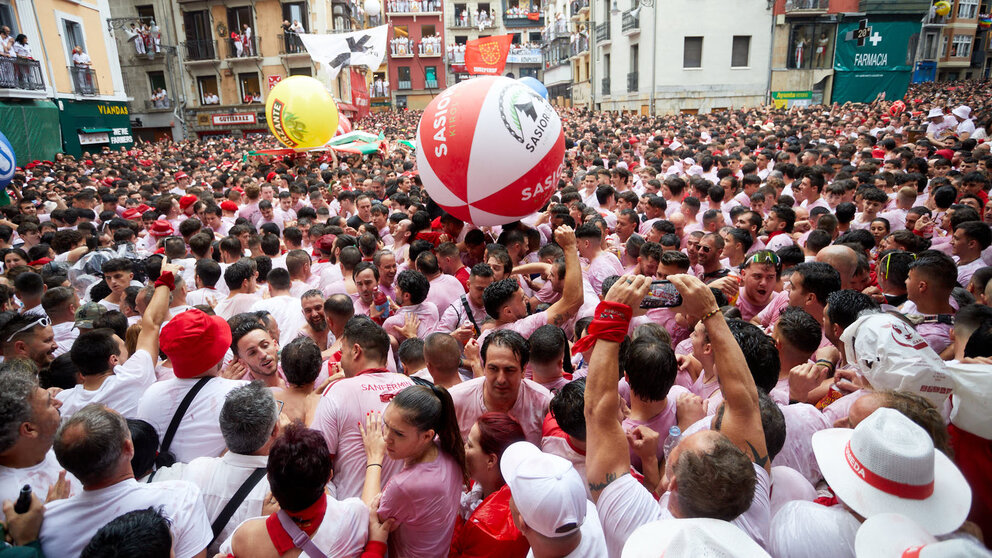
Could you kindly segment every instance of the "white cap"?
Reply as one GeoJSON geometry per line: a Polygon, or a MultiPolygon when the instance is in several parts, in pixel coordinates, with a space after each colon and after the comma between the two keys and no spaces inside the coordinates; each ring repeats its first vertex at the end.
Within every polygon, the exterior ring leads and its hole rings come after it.
{"type": "Polygon", "coordinates": [[[953,115],[959,118],[964,119],[969,119],[971,112],[970,106],[962,105],[957,107],[951,111],[953,115]]]}
{"type": "Polygon", "coordinates": [[[762,558],[770,556],[761,547],[739,528],[728,522],[707,518],[694,518],[692,519],[668,519],[655,521],[642,525],[632,533],[623,547],[621,558],[705,558],[709,557],[762,558]]]}
{"type": "Polygon", "coordinates": [[[526,524],[532,529],[549,538],[557,538],[577,532],[584,521],[587,509],[585,488],[581,477],[569,461],[556,455],[545,453],[529,442],[515,442],[504,451],[500,460],[500,469],[503,477],[509,487],[514,504],[526,524]]]}
{"type": "Polygon", "coordinates": [[[966,539],[956,538],[943,541],[939,541],[919,524],[908,517],[895,513],[878,514],[867,519],[858,530],[855,542],[856,558],[900,558],[911,556],[918,558],[986,558],[992,556],[989,552],[978,545],[966,539]]]}
{"type": "Polygon", "coordinates": [[[940,408],[953,390],[954,384],[942,360],[913,327],[896,316],[885,312],[862,316],[844,330],[841,337],[848,362],[854,364],[861,375],[868,379],[875,390],[900,390],[923,396],[940,408]]]}
{"type": "Polygon", "coordinates": [[[930,118],[943,117],[944,113],[942,109],[940,108],[932,108],[929,112],[927,116],[928,120],[930,118]]]}

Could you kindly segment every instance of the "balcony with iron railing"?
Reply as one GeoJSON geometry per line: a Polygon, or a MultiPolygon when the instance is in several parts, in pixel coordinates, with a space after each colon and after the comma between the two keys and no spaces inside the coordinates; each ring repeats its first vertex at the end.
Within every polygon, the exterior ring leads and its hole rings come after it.
{"type": "Polygon", "coordinates": [[[406,37],[392,39],[390,42],[390,55],[394,58],[413,58],[415,51],[415,46],[414,41],[406,37]]]}
{"type": "Polygon", "coordinates": [[[442,0],[386,0],[385,5],[387,15],[402,15],[400,16],[421,14],[430,15],[440,15],[442,12],[442,0]]]}
{"type": "Polygon", "coordinates": [[[544,27],[545,23],[545,18],[543,13],[537,12],[528,13],[519,9],[511,9],[504,13],[504,25],[508,28],[525,28],[544,27]]]}
{"type": "Polygon", "coordinates": [[[68,70],[73,84],[73,90],[75,94],[85,96],[94,96],[99,94],[99,88],[96,73],[92,68],[81,66],[68,66],[68,70]]]}
{"type": "Polygon", "coordinates": [[[280,46],[280,55],[285,55],[289,56],[298,55],[308,55],[308,52],[304,46],[301,39],[297,33],[287,33],[283,34],[277,35],[277,41],[280,46]]]}
{"type": "Polygon", "coordinates": [[[40,61],[32,59],[0,56],[0,89],[15,89],[27,91],[43,91],[45,87],[41,71],[40,61]]]}
{"type": "Polygon", "coordinates": [[[588,10],[590,6],[590,0],[573,0],[570,5],[570,17],[576,17],[584,10],[588,10]]]}
{"type": "Polygon", "coordinates": [[[785,4],[784,11],[787,13],[803,12],[807,13],[826,12],[829,8],[830,0],[787,0],[785,4]]]}
{"type": "Polygon", "coordinates": [[[603,23],[597,24],[595,29],[596,35],[596,41],[600,43],[606,42],[610,41],[611,37],[611,31],[610,24],[607,22],[603,23]]]}
{"type": "Polygon", "coordinates": [[[631,72],[627,74],[627,92],[634,92],[638,91],[638,87],[639,83],[638,78],[638,72],[631,72]]]}
{"type": "Polygon", "coordinates": [[[577,38],[571,41],[571,55],[573,58],[589,51],[590,45],[589,38],[585,35],[580,34],[577,38]]]}
{"type": "Polygon", "coordinates": [[[166,111],[170,110],[174,107],[174,103],[172,99],[167,97],[151,100],[145,100],[144,103],[145,111],[149,112],[166,111]]]}
{"type": "Polygon", "coordinates": [[[238,39],[231,38],[227,39],[228,49],[226,59],[250,59],[261,58],[259,47],[260,41],[258,37],[253,36],[246,39],[242,38],[238,39]]]}
{"type": "Polygon", "coordinates": [[[217,60],[217,41],[213,40],[189,40],[182,43],[184,54],[184,58],[186,62],[204,62],[217,60]]]}
{"type": "Polygon", "coordinates": [[[440,38],[427,38],[417,42],[416,44],[418,56],[425,57],[440,57],[443,55],[444,49],[440,38]]]}
{"type": "Polygon", "coordinates": [[[428,89],[438,89],[438,81],[436,80],[431,80],[427,79],[429,80],[425,80],[425,87],[428,89]]]}
{"type": "Polygon", "coordinates": [[[461,50],[453,48],[449,48],[448,51],[448,56],[447,56],[449,64],[455,64],[459,65],[464,64],[465,60],[465,55],[464,50],[461,50]]]}
{"type": "Polygon", "coordinates": [[[412,88],[412,82],[409,80],[399,80],[397,89],[400,90],[411,90],[412,88]]]}
{"type": "Polygon", "coordinates": [[[548,25],[542,32],[542,41],[547,44],[556,39],[570,37],[570,35],[567,22],[563,20],[558,20],[548,25]]]}
{"type": "Polygon", "coordinates": [[[610,79],[611,78],[607,77],[602,79],[602,95],[610,95],[611,91],[611,86],[610,79]]]}
{"type": "Polygon", "coordinates": [[[640,33],[640,8],[639,8],[622,13],[622,32],[629,35],[629,34],[640,33]]]}

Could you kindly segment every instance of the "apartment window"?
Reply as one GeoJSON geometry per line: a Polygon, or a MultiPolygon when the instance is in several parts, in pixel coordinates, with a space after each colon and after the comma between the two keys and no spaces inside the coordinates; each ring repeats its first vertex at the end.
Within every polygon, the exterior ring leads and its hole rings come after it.
{"type": "Polygon", "coordinates": [[[629,62],[630,60],[629,72],[633,73],[638,71],[639,65],[639,44],[635,44],[630,46],[630,53],[629,62]]]}
{"type": "Polygon", "coordinates": [[[184,25],[187,41],[195,41],[212,40],[212,36],[209,13],[206,10],[183,12],[184,25]]]}
{"type": "Polygon", "coordinates": [[[703,41],[703,37],[685,37],[684,44],[683,67],[686,68],[702,68],[701,60],[703,41]]]}
{"type": "Polygon", "coordinates": [[[160,89],[167,90],[166,84],[166,80],[163,71],[154,71],[147,73],[149,81],[150,88],[153,93],[160,89]]]}
{"type": "Polygon", "coordinates": [[[154,5],[141,5],[135,7],[137,12],[138,17],[141,22],[150,25],[155,19],[154,5]]]}
{"type": "Polygon", "coordinates": [[[293,68],[289,68],[289,75],[292,76],[299,75],[312,77],[312,69],[309,67],[295,67],[293,68]]]}
{"type": "Polygon", "coordinates": [[[953,38],[950,55],[952,57],[960,57],[962,58],[969,57],[971,53],[972,42],[974,38],[972,35],[962,34],[955,34],[953,38]]]}
{"type": "Polygon", "coordinates": [[[10,4],[6,2],[0,2],[0,26],[6,26],[10,28],[11,32],[10,36],[16,37],[19,32],[18,29],[17,21],[12,8],[10,4]]]}
{"type": "Polygon", "coordinates": [[[949,40],[947,35],[942,35],[941,46],[941,58],[947,57],[949,40]]]}
{"type": "Polygon", "coordinates": [[[412,89],[411,75],[411,71],[410,67],[406,66],[400,66],[397,68],[398,84],[398,89],[412,89]]]}
{"type": "Polygon", "coordinates": [[[425,84],[426,88],[431,89],[438,89],[437,72],[437,68],[434,66],[428,66],[424,68],[425,78],[425,84]]]}
{"type": "Polygon", "coordinates": [[[435,25],[429,24],[431,25],[422,25],[421,30],[421,37],[433,37],[436,33],[436,29],[435,25]]]}
{"type": "Polygon", "coordinates": [[[334,2],[332,5],[333,23],[334,30],[351,30],[351,22],[349,10],[346,4],[338,2],[334,2]]]}
{"type": "Polygon", "coordinates": [[[242,73],[238,74],[239,91],[242,98],[242,102],[247,103],[262,103],[261,90],[257,71],[250,73],[242,73]]]}
{"type": "Polygon", "coordinates": [[[734,36],[732,44],[731,66],[736,68],[749,66],[749,53],[751,36],[734,36]]]}
{"type": "Polygon", "coordinates": [[[227,12],[228,18],[228,26],[229,32],[236,32],[241,35],[244,24],[252,29],[252,37],[255,37],[257,31],[253,23],[252,12],[251,7],[247,6],[233,8],[228,8],[227,12]]]}
{"type": "Polygon", "coordinates": [[[307,13],[305,3],[301,2],[295,2],[291,3],[285,3],[282,5],[283,19],[292,23],[298,20],[303,26],[305,31],[309,31],[307,13]]]}
{"type": "Polygon", "coordinates": [[[832,43],[836,25],[816,24],[794,24],[791,30],[787,63],[787,68],[802,69],[818,68],[822,69],[829,68],[832,63],[832,43]]]}
{"type": "Polygon", "coordinates": [[[211,75],[209,76],[200,76],[196,77],[199,96],[201,105],[219,104],[219,90],[216,76],[211,75]],[[213,97],[218,97],[218,103],[208,102],[208,99],[213,97]]]}
{"type": "Polygon", "coordinates": [[[81,26],[79,22],[63,19],[63,23],[65,31],[65,37],[66,45],[70,52],[77,46],[84,47],[85,50],[83,34],[81,26]]]}
{"type": "Polygon", "coordinates": [[[977,15],[979,0],[959,0],[958,7],[958,19],[975,19],[977,15]]]}

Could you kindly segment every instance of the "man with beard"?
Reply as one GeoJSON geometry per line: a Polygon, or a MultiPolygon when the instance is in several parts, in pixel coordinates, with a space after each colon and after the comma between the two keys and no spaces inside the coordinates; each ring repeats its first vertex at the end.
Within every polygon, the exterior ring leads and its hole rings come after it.
{"type": "Polygon", "coordinates": [[[302,311],[307,323],[300,330],[299,335],[310,337],[322,351],[326,350],[329,345],[333,343],[333,339],[329,340],[327,325],[323,310],[324,297],[320,290],[313,289],[303,293],[301,299],[302,311]]]}
{"type": "MultiPolygon", "coordinates": [[[[284,387],[279,375],[278,358],[279,343],[274,340],[264,326],[255,319],[246,319],[233,328],[231,348],[236,361],[231,366],[244,369],[246,375],[241,379],[252,380],[260,380],[268,387],[284,387]]],[[[323,315],[321,310],[321,317],[323,322],[323,315]]]]}
{"type": "Polygon", "coordinates": [[[709,283],[729,275],[730,270],[726,268],[720,258],[724,248],[725,242],[719,234],[713,233],[707,233],[700,239],[697,254],[697,263],[700,268],[698,276],[704,282],[709,283]]]}
{"type": "Polygon", "coordinates": [[[54,359],[54,353],[58,348],[49,317],[45,314],[40,315],[33,314],[10,314],[2,317],[8,318],[5,325],[0,329],[0,339],[2,343],[3,355],[6,360],[20,358],[32,361],[39,369],[47,367],[54,359]]]}

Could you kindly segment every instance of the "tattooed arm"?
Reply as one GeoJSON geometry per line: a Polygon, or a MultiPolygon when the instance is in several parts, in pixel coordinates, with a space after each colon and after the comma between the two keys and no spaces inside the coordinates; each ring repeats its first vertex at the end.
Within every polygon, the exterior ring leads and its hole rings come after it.
{"type": "MultiPolygon", "coordinates": [[[[588,485],[594,501],[598,501],[601,491],[613,481],[630,472],[630,461],[627,438],[618,419],[619,397],[617,387],[619,352],[620,343],[598,340],[592,350],[585,392],[586,448],[586,473],[588,485]]],[[[622,277],[609,291],[605,300],[626,304],[634,308],[638,307],[650,284],[650,278],[642,276],[632,277],[622,277]]]]}
{"type": "Polygon", "coordinates": [[[683,296],[684,303],[681,309],[696,320],[709,315],[703,322],[712,345],[716,370],[725,404],[722,421],[718,430],[726,436],[758,465],[770,472],[770,464],[761,420],[757,388],[740,347],[721,312],[710,315],[710,311],[718,309],[715,299],[709,288],[696,278],[686,275],[676,275],[668,277],[683,296]]]}

